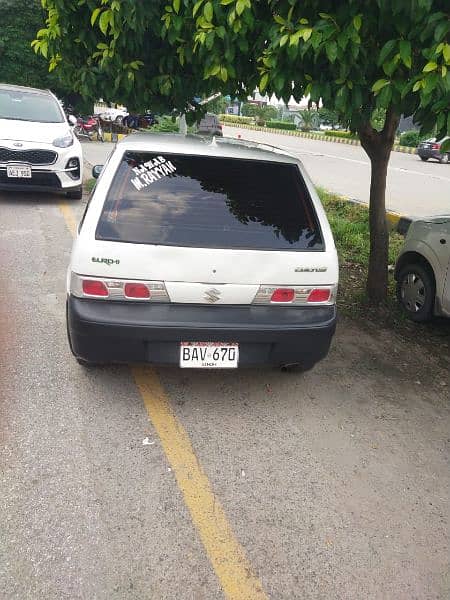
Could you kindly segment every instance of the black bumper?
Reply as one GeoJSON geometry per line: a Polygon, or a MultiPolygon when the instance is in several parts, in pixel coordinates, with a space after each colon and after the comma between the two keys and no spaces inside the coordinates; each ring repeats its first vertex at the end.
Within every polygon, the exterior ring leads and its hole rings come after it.
{"type": "Polygon", "coordinates": [[[51,171],[34,171],[31,178],[27,179],[22,179],[8,178],[6,174],[6,169],[0,166],[0,190],[7,191],[17,191],[21,192],[25,191],[40,192],[63,192],[80,191],[83,187],[79,184],[63,188],[60,180],[56,173],[51,171]]]}
{"type": "Polygon", "coordinates": [[[263,365],[281,365],[297,363],[308,369],[327,355],[336,325],[336,306],[309,307],[213,306],[181,304],[148,304],[124,302],[107,302],[81,299],[69,296],[67,306],[67,322],[70,345],[75,356],[89,362],[100,363],[120,362],[125,363],[145,362],[154,364],[179,365],[180,341],[203,341],[234,342],[239,344],[239,366],[263,365]]]}

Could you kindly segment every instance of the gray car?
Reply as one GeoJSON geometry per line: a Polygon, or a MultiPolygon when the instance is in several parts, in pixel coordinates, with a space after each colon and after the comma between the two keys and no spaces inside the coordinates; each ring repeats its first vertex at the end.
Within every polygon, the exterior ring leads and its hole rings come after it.
{"type": "Polygon", "coordinates": [[[441,147],[444,141],[448,140],[450,137],[446,137],[439,141],[436,141],[436,138],[431,138],[423,141],[418,145],[417,153],[422,161],[426,161],[431,158],[437,160],[441,163],[445,164],[450,161],[450,151],[446,152],[441,152],[441,147]]]}

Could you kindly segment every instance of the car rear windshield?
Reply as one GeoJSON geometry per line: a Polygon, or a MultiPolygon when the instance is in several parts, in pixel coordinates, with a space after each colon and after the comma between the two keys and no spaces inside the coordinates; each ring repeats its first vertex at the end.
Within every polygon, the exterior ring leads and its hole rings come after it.
{"type": "Polygon", "coordinates": [[[136,243],[207,248],[231,248],[277,250],[323,250],[323,242],[320,229],[310,197],[299,170],[294,164],[215,157],[126,152],[111,184],[96,230],[96,239],[136,243]]]}
{"type": "Polygon", "coordinates": [[[57,103],[52,96],[30,92],[0,89],[0,119],[16,120],[45,123],[61,123],[65,121],[64,116],[57,103]]]}

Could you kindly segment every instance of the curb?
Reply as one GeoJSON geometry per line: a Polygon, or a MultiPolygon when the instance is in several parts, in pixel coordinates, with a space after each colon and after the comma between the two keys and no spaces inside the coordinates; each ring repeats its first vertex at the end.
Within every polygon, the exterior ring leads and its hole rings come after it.
{"type": "MultiPolygon", "coordinates": [[[[360,140],[342,138],[318,134],[304,132],[293,130],[285,130],[254,125],[225,122],[221,122],[222,125],[238,128],[242,128],[257,131],[268,132],[297,137],[301,137],[314,140],[348,144],[347,145],[361,146],[360,140]]],[[[410,154],[416,154],[418,150],[414,147],[407,147],[396,145],[394,145],[392,149],[393,151],[410,154]]]]}

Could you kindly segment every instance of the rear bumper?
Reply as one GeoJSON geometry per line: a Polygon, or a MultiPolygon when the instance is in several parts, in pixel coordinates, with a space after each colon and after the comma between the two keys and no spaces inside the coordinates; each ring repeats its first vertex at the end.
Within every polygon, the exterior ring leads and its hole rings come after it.
{"type": "Polygon", "coordinates": [[[439,160],[440,159],[442,155],[440,151],[441,150],[436,149],[426,148],[420,148],[420,146],[417,150],[417,154],[420,156],[418,157],[430,159],[431,158],[439,160]]]}
{"type": "Polygon", "coordinates": [[[239,344],[239,366],[266,365],[281,365],[300,362],[307,369],[326,356],[336,327],[336,306],[306,307],[238,306],[214,306],[179,304],[144,304],[125,302],[106,302],[81,299],[69,295],[67,305],[67,322],[70,345],[74,355],[89,362],[102,363],[120,362],[125,363],[145,362],[154,364],[179,365],[180,341],[200,341],[233,342],[239,344]]]}

